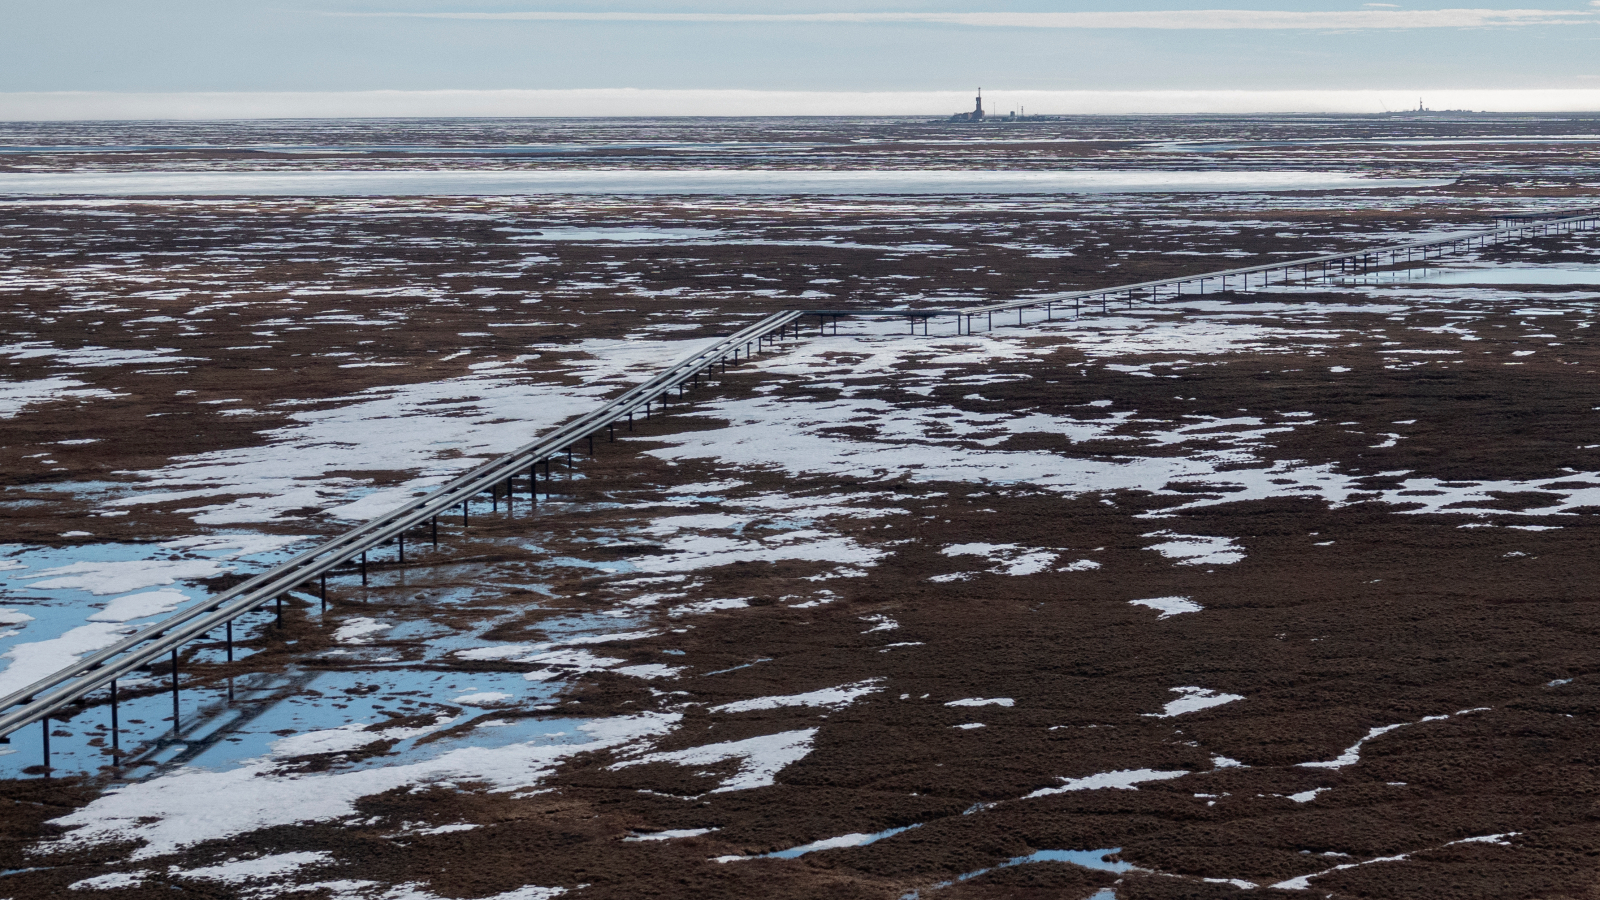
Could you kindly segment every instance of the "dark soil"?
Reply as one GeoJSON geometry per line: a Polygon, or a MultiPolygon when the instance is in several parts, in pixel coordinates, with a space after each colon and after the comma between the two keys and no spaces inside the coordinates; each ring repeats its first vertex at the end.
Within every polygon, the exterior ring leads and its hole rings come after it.
{"type": "MultiPolygon", "coordinates": [[[[297,874],[302,884],[358,879],[472,899],[542,884],[586,898],[1086,898],[1109,887],[1119,899],[1232,897],[1308,897],[1269,885],[1355,863],[1311,880],[1317,896],[1379,898],[1597,898],[1600,879],[1600,598],[1592,569],[1600,506],[1554,509],[1571,492],[1600,485],[1595,292],[1532,287],[1419,302],[1389,315],[1349,310],[1349,292],[1217,296],[1237,326],[1286,327],[1254,349],[1204,356],[1170,352],[1097,354],[1048,332],[1014,332],[1035,354],[956,364],[924,395],[895,375],[851,386],[853,398],[964,413],[1132,417],[1094,441],[1030,432],[988,446],[1092,460],[1194,458],[1229,452],[1234,425],[1180,443],[1128,442],[1151,431],[1242,417],[1285,428],[1253,444],[1254,465],[1328,466],[1360,488],[1341,504],[1315,496],[1237,497],[1202,478],[1148,490],[1069,491],[1025,483],[800,474],[652,455],[686,432],[723,425],[704,404],[599,446],[540,508],[481,513],[404,571],[376,562],[374,587],[339,581],[328,620],[299,600],[238,664],[186,663],[195,680],[341,665],[320,656],[341,617],[383,615],[511,643],[540,641],[551,616],[608,609],[646,590],[592,569],[540,569],[553,597],[518,586],[553,558],[639,559],[666,552],[644,528],[660,516],[719,512],[774,494],[898,510],[878,517],[833,516],[827,527],[886,554],[860,577],[828,578],[833,562],[782,560],[699,569],[672,605],[739,596],[750,606],[679,618],[652,606],[661,634],[605,646],[628,662],[682,665],[679,678],[654,682],[603,672],[569,676],[558,716],[598,717],[674,707],[684,714],[663,752],[817,727],[814,749],[765,789],[711,793],[738,764],[614,766],[611,752],[576,755],[533,796],[467,786],[392,791],[359,801],[360,824],[304,823],[201,844],[180,855],[134,864],[123,847],[56,853],[49,821],[94,797],[99,780],[0,782],[0,869],[0,896],[49,897],[94,874],[150,870],[152,879],[109,897],[250,897],[250,887],[186,878],[178,871],[261,853],[329,851],[334,861],[297,874]],[[1099,565],[1010,576],[942,548],[965,543],[1013,544],[1099,565]],[[881,689],[848,706],[713,713],[710,706],[875,680],[881,689]],[[1160,530],[1231,539],[1242,561],[1185,566],[1151,549],[1160,530]],[[1437,492],[1399,493],[1426,478],[1448,483],[1536,482],[1458,511],[1419,512],[1437,492]],[[712,860],[910,826],[878,843],[784,859],[712,860]],[[1055,862],[1004,865],[1038,850],[1103,850],[1136,868],[1119,874],[1055,862]],[[1143,769],[1190,774],[1117,788],[1027,795],[1098,773],[1143,769]],[[1187,685],[1244,698],[1181,716],[1156,716],[1187,685]],[[731,478],[745,482],[717,502],[671,506],[672,487],[731,478]],[[1252,303],[1327,301],[1332,311],[1282,320],[1252,303]],[[1133,599],[1190,597],[1204,612],[1162,618],[1133,599]],[[481,590],[473,604],[434,606],[428,598],[465,585],[481,590]],[[714,828],[702,836],[638,843],[630,833],[714,828]],[[1014,706],[948,707],[958,698],[1013,698],[1014,706]],[[1320,767],[1382,727],[1344,767],[1320,767]],[[423,836],[416,829],[463,822],[480,829],[423,836]],[[974,387],[965,377],[1017,375],[974,387]]],[[[126,482],[185,454],[253,445],[289,420],[276,400],[337,401],[370,387],[450,378],[486,356],[539,352],[525,378],[572,381],[570,344],[691,322],[672,337],[710,337],[772,309],[948,303],[1126,282],[1357,246],[1381,235],[1465,226],[1524,196],[1567,206],[1591,202],[1575,178],[1551,187],[1508,150],[1496,173],[1414,196],[951,199],[262,200],[85,209],[0,203],[0,268],[32,286],[0,288],[8,341],[145,351],[166,347],[195,361],[95,367],[13,352],[6,380],[70,377],[118,396],[34,405],[0,423],[0,474],[11,542],[67,545],[78,526],[102,540],[149,541],[197,533],[181,502],[108,520],[62,489],[78,482],[126,482]],[[761,240],[808,240],[835,230],[869,249],[822,246],[525,244],[506,227],[652,225],[713,228],[761,240]],[[1071,257],[1038,258],[1024,244],[1071,250],[1071,257]],[[1243,251],[1240,257],[1177,255],[1174,250],[1243,251]],[[340,369],[351,358],[403,365],[340,369]]],[[[697,403],[756,396],[837,400],[838,386],[738,368],[699,389],[697,403]]],[[[1549,237],[1486,252],[1489,262],[1593,262],[1600,240],[1549,237]]],[[[424,641],[378,640],[404,666],[521,672],[519,664],[426,659],[424,641]]],[[[1075,154],[1120,154],[1155,126],[1139,121],[1097,131],[1075,154]]],[[[345,524],[310,510],[264,529],[334,534],[345,524]]],[[[1434,148],[1373,166],[1445,166],[1434,148]]],[[[876,429],[841,422],[840,437],[871,445],[876,429]]],[[[63,721],[66,736],[90,732],[93,709],[63,721]]],[[[1322,125],[1289,123],[1281,133],[1323,137],[1322,125]]],[[[326,771],[340,760],[309,758],[303,771],[326,771]]],[[[1204,122],[1172,137],[1222,133],[1204,122]]],[[[345,897],[326,886],[293,896],[345,897]]],[[[362,472],[380,484],[411,475],[362,472]]]]}

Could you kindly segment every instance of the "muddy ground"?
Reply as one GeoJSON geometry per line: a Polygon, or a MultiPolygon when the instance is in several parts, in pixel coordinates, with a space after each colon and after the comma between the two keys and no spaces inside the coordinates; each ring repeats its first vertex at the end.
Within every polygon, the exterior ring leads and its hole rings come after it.
{"type": "MultiPolygon", "coordinates": [[[[1600,604],[1589,562],[1600,517],[1597,288],[1564,284],[1441,286],[1421,278],[1381,284],[1308,283],[957,336],[949,323],[913,338],[896,319],[855,321],[704,381],[682,404],[554,465],[535,507],[527,492],[442,524],[440,543],[333,581],[326,613],[310,593],[295,597],[282,624],[261,615],[230,665],[214,643],[193,647],[182,668],[200,719],[224,715],[226,685],[266,685],[250,703],[315,708],[322,730],[351,722],[384,739],[329,752],[284,752],[242,780],[206,782],[201,739],[165,740],[158,714],[130,729],[114,770],[100,700],[56,723],[55,744],[101,757],[93,771],[31,771],[1,784],[0,896],[395,898],[551,897],[1138,898],[1178,897],[1577,898],[1598,895],[1600,604]],[[652,715],[667,724],[634,740],[565,753],[521,780],[469,765],[356,789],[362,774],[476,747],[525,722],[639,722],[652,715]],[[263,804],[259,791],[347,796],[347,808],[226,827],[170,796],[215,793],[218,805],[263,804]],[[464,703],[457,695],[493,678],[551,692],[464,703]],[[617,623],[603,641],[562,643],[576,620],[617,623]],[[146,797],[147,817],[115,812],[116,797],[146,797]],[[1023,861],[1040,851],[1091,851],[1075,861],[1023,861]],[[768,739],[745,755],[693,750],[768,739]],[[793,858],[751,858],[846,837],[793,858]]],[[[220,531],[316,537],[348,528],[334,501],[415,481],[414,467],[326,470],[308,456],[297,479],[326,489],[329,502],[230,519],[251,490],[212,479],[200,495],[140,504],[139,493],[176,487],[193,460],[273,460],[305,418],[408,387],[495,375],[529,390],[607,392],[605,342],[703,341],[774,309],[952,305],[1238,266],[1481,224],[1496,211],[1594,205],[1591,150],[1569,145],[1558,165],[1502,146],[1480,173],[1425,192],[1106,197],[22,200],[0,204],[0,302],[7,383],[39,386],[0,423],[8,552],[161,542],[220,531]]],[[[1461,261],[1478,267],[1593,268],[1600,235],[1532,239],[1461,261]]],[[[1094,137],[1129,142],[1164,137],[1142,120],[1094,137]]],[[[1383,171],[1438,171],[1431,145],[1383,171]]],[[[1277,123],[1270,136],[1326,138],[1326,124],[1277,123]]],[[[29,586],[7,581],[6,606],[28,610],[29,586]]],[[[16,737],[13,760],[37,753],[32,730],[16,737]]],[[[161,698],[163,669],[132,694],[161,698]]]]}

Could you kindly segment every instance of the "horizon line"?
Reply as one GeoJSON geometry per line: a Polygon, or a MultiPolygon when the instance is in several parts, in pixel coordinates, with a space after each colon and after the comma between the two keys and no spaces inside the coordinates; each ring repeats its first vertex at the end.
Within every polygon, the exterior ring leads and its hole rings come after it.
{"type": "MultiPolygon", "coordinates": [[[[560,89],[142,92],[65,91],[0,93],[0,122],[379,118],[649,118],[944,117],[970,109],[970,91],[799,91],[795,90],[586,88],[560,89]]],[[[986,105],[1003,119],[1007,110],[1027,110],[1031,116],[1374,114],[1416,113],[1419,97],[1431,111],[1513,114],[1600,114],[1600,86],[1594,88],[1262,90],[985,90],[986,105]]]]}
{"type": "Polygon", "coordinates": [[[975,12],[660,13],[656,12],[507,11],[499,12],[317,11],[317,15],[336,18],[379,18],[495,22],[697,24],[724,25],[760,24],[779,25],[937,25],[984,28],[1119,30],[1404,30],[1450,28],[1491,28],[1597,24],[1600,10],[1452,8],[1415,10],[1372,9],[1317,11],[1227,9],[1048,12],[983,11],[975,12]]]}

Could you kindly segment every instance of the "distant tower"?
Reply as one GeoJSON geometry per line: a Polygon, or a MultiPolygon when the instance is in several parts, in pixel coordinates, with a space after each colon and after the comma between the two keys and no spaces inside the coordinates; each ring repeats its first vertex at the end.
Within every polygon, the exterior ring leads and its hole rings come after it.
{"type": "Polygon", "coordinates": [[[975,103],[975,109],[971,116],[973,121],[980,121],[985,118],[985,114],[982,105],[981,87],[979,87],[975,103]]]}

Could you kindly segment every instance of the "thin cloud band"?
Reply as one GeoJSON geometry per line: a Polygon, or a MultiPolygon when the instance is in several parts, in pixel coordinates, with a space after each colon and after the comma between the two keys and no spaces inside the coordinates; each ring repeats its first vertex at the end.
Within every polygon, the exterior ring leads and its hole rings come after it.
{"type": "Polygon", "coordinates": [[[1346,11],[1198,10],[1031,13],[1027,12],[992,12],[946,13],[931,12],[883,13],[861,12],[773,14],[589,12],[329,12],[323,14],[338,17],[500,21],[698,24],[924,24],[996,28],[1056,29],[1239,30],[1381,30],[1512,27],[1597,24],[1600,13],[1571,10],[1504,9],[1370,10],[1346,11]]]}

